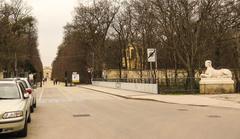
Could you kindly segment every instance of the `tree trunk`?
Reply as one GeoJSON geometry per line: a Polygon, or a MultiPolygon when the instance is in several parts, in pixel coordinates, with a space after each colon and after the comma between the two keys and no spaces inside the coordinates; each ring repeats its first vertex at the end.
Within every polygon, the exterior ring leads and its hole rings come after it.
{"type": "Polygon", "coordinates": [[[174,51],[174,70],[175,74],[174,79],[174,84],[177,86],[178,70],[178,63],[176,54],[174,51]]]}
{"type": "Polygon", "coordinates": [[[140,77],[142,83],[143,71],[143,49],[140,49],[141,53],[139,53],[140,63],[140,77]]]}
{"type": "Polygon", "coordinates": [[[169,82],[168,73],[167,65],[165,68],[165,76],[166,86],[169,87],[170,86],[169,82]]]}
{"type": "Polygon", "coordinates": [[[239,72],[238,69],[235,69],[234,72],[236,83],[236,92],[240,92],[240,83],[239,76],[240,72],[239,74],[240,70],[239,72]]]}
{"type": "Polygon", "coordinates": [[[123,52],[121,45],[120,48],[121,46],[120,51],[119,64],[119,78],[122,79],[122,61],[123,63],[122,58],[122,50],[123,52]]]}
{"type": "Polygon", "coordinates": [[[240,78],[239,80],[240,74],[240,69],[239,71],[240,67],[240,39],[237,40],[236,53],[236,63],[237,67],[236,65],[237,69],[233,72],[235,72],[236,88],[236,92],[240,92],[240,78]]]}
{"type": "Polygon", "coordinates": [[[192,91],[196,88],[195,77],[195,71],[190,65],[187,70],[188,76],[187,75],[186,85],[186,89],[192,91]]]}
{"type": "Polygon", "coordinates": [[[125,43],[124,46],[124,55],[125,65],[125,69],[128,69],[128,65],[127,56],[127,45],[129,44],[125,43]]]}

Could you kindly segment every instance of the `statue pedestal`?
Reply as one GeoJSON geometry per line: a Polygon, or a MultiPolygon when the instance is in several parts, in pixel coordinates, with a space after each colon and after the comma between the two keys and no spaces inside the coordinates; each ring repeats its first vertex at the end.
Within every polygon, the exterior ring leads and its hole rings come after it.
{"type": "Polygon", "coordinates": [[[202,78],[200,82],[200,94],[214,94],[231,93],[235,93],[234,88],[234,81],[230,78],[202,78]]]}

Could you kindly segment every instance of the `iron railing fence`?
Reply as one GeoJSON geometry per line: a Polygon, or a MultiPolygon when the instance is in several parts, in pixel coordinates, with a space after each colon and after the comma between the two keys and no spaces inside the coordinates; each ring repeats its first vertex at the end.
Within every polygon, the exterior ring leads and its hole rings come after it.
{"type": "MultiPolygon", "coordinates": [[[[178,76],[176,77],[175,73],[168,72],[168,78],[162,76],[156,79],[148,78],[127,78],[117,79],[119,78],[113,79],[101,79],[103,78],[95,79],[93,80],[97,81],[118,82],[137,83],[145,83],[147,84],[152,83],[156,83],[160,86],[159,87],[160,92],[185,92],[194,93],[199,92],[199,85],[200,77],[196,76],[195,78],[191,78],[184,76],[178,76]],[[194,81],[193,86],[191,87],[189,87],[189,82],[190,80],[194,81]]],[[[240,93],[240,70],[239,68],[237,69],[231,69],[233,75],[233,79],[235,83],[236,91],[240,93]]],[[[183,74],[178,74],[181,75],[183,74]]],[[[184,73],[183,75],[185,75],[184,73]]]]}
{"type": "Polygon", "coordinates": [[[160,79],[158,80],[159,90],[162,93],[199,93],[199,86],[200,78],[180,77],[182,78],[178,77],[179,78],[170,78],[160,79]]]}
{"type": "Polygon", "coordinates": [[[156,82],[156,80],[155,79],[147,78],[141,78],[143,79],[139,78],[124,78],[120,79],[118,78],[114,79],[110,79],[96,78],[97,79],[93,79],[93,81],[98,81],[113,82],[117,82],[132,83],[138,83],[151,84],[155,84],[156,82]]]}

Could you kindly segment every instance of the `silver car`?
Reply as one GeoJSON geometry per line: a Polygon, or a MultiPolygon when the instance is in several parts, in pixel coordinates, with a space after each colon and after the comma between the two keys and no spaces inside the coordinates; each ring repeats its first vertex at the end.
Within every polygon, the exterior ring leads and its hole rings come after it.
{"type": "Polygon", "coordinates": [[[31,122],[30,109],[30,102],[29,95],[26,90],[26,89],[21,82],[17,81],[0,81],[0,134],[11,133],[16,133],[20,137],[25,137],[27,136],[28,128],[28,123],[31,122]]]}
{"type": "Polygon", "coordinates": [[[29,96],[31,103],[30,111],[33,112],[34,112],[34,108],[36,108],[37,102],[36,98],[36,94],[35,94],[34,90],[30,84],[27,78],[21,78],[18,77],[14,78],[5,78],[1,80],[4,81],[18,81],[22,82],[22,83],[28,92],[29,94],[29,96]]]}
{"type": "Polygon", "coordinates": [[[33,111],[34,113],[34,108],[36,108],[37,103],[36,96],[36,92],[35,94],[34,90],[30,84],[27,78],[19,78],[19,80],[21,80],[25,88],[26,88],[30,95],[31,105],[30,109],[32,113],[33,111]]]}

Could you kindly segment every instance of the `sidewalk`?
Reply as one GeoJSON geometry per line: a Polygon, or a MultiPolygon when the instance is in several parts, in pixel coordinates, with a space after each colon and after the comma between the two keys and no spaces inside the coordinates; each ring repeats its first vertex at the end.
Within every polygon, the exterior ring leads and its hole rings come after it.
{"type": "MultiPolygon", "coordinates": [[[[191,105],[196,106],[207,106],[216,107],[229,108],[240,109],[240,102],[223,100],[224,99],[219,99],[217,98],[222,98],[217,96],[219,95],[161,95],[145,93],[131,91],[115,89],[103,87],[96,86],[90,85],[82,85],[78,86],[80,87],[109,94],[129,99],[148,100],[161,102],[175,104],[191,105]]],[[[240,98],[240,95],[238,94],[228,94],[237,96],[236,95],[240,98]]]]}

